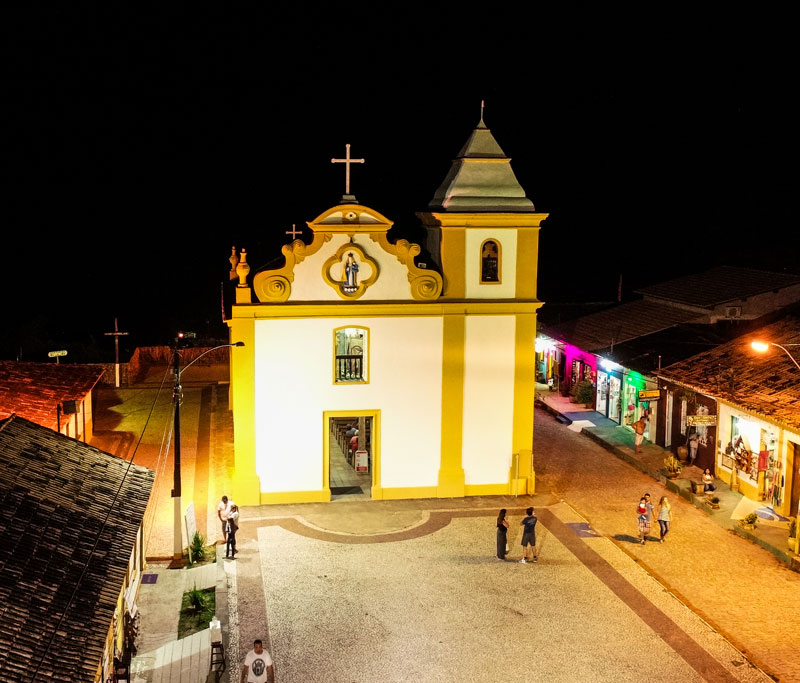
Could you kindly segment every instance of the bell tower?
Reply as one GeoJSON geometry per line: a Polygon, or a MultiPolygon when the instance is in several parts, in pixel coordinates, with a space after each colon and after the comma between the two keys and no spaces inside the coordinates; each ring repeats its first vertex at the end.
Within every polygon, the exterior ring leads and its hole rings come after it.
{"type": "Polygon", "coordinates": [[[481,115],[480,121],[452,164],[449,172],[428,206],[428,211],[418,214],[426,229],[428,251],[441,266],[444,279],[443,299],[535,300],[538,257],[538,234],[541,223],[549,214],[537,213],[531,200],[527,198],[511,168],[510,161],[486,126],[481,115]]]}

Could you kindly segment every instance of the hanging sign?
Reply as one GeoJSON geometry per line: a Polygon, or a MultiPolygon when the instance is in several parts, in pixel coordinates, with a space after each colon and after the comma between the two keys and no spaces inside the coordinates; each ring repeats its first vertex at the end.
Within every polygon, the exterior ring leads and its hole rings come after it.
{"type": "Polygon", "coordinates": [[[688,415],[687,418],[687,425],[694,426],[714,426],[717,424],[716,415],[688,415]]]}
{"type": "Polygon", "coordinates": [[[368,452],[365,450],[357,450],[355,453],[355,459],[354,463],[356,472],[368,473],[368,452]]]}
{"type": "Polygon", "coordinates": [[[653,390],[639,390],[638,395],[639,401],[654,401],[660,399],[660,390],[655,389],[653,390]]]}

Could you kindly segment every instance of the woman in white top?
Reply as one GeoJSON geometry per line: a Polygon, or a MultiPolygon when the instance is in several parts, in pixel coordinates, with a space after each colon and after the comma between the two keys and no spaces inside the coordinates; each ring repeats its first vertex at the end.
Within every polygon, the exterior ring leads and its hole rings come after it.
{"type": "Polygon", "coordinates": [[[665,537],[669,531],[669,525],[672,520],[671,506],[666,496],[662,496],[659,502],[658,522],[660,527],[660,542],[664,544],[665,537]]]}

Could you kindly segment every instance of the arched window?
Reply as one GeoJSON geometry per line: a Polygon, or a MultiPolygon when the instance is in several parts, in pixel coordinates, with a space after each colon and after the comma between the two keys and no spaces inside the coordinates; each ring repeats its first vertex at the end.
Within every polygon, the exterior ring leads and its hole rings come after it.
{"type": "Polygon", "coordinates": [[[363,327],[345,327],[334,330],[334,383],[368,383],[368,329],[363,327]]]}
{"type": "Polygon", "coordinates": [[[484,241],[481,246],[481,251],[480,280],[481,284],[499,284],[501,281],[501,248],[499,242],[492,239],[484,241]]]}

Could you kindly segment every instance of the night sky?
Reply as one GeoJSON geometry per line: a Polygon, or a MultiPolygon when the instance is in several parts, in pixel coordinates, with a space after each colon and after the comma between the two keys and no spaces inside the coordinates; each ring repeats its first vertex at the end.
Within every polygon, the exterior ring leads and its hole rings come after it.
{"type": "Polygon", "coordinates": [[[552,214],[541,229],[539,298],[550,302],[613,300],[621,273],[626,297],[637,287],[723,264],[778,270],[797,270],[795,216],[789,212],[795,113],[789,18],[752,14],[668,14],[651,17],[595,10],[466,10],[399,14],[388,8],[362,13],[336,5],[324,11],[303,3],[207,8],[163,4],[159,7],[35,9],[4,17],[5,40],[11,55],[4,84],[3,167],[4,174],[2,292],[7,315],[0,336],[0,357],[45,360],[47,349],[70,348],[70,360],[113,360],[113,343],[106,336],[116,315],[130,336],[123,340],[123,361],[136,345],[168,343],[179,328],[224,338],[219,288],[227,279],[230,246],[245,247],[254,269],[278,256],[293,222],[300,227],[337,202],[344,190],[344,171],[329,160],[344,155],[345,142],[368,163],[352,168],[352,189],[358,200],[396,221],[391,236],[421,240],[418,219],[480,117],[480,101],[486,101],[485,119],[537,210],[552,214]]]}

